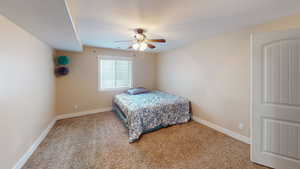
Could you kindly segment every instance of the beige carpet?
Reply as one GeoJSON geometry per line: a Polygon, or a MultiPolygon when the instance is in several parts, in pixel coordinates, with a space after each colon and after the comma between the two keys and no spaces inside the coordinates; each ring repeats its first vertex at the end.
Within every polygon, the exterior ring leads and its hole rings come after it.
{"type": "Polygon", "coordinates": [[[178,125],[166,128],[147,134],[143,135],[139,141],[132,144],[128,144],[128,138],[127,131],[114,113],[110,112],[106,112],[93,115],[58,121],[43,142],[34,153],[22,169],[168,169],[244,169],[265,168],[249,162],[249,146],[193,121],[186,124],[178,125]]]}

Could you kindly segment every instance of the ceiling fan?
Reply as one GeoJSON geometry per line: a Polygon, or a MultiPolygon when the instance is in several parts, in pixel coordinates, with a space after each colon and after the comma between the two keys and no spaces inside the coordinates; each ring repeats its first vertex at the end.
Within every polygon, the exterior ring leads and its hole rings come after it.
{"type": "Polygon", "coordinates": [[[148,39],[146,35],[145,34],[146,31],[145,30],[141,28],[138,28],[134,30],[135,34],[134,36],[134,40],[116,41],[114,42],[117,43],[128,42],[132,42],[132,45],[129,46],[128,49],[132,49],[140,51],[143,51],[148,48],[151,49],[157,48],[156,47],[156,46],[150,43],[166,43],[166,40],[164,39],[148,39]]]}

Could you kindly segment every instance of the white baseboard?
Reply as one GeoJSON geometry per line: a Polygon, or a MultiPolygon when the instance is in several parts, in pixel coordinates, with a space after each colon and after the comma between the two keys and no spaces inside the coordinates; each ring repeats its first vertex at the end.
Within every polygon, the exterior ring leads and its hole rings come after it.
{"type": "Polygon", "coordinates": [[[34,142],[24,155],[23,155],[15,165],[13,168],[14,169],[21,169],[23,166],[27,161],[33,153],[44,139],[47,135],[51,129],[54,125],[56,121],[56,119],[53,119],[49,125],[47,127],[41,134],[34,142]]]}
{"type": "Polygon", "coordinates": [[[40,144],[45,138],[51,129],[54,125],[57,120],[69,118],[82,116],[92,114],[109,111],[113,110],[112,109],[112,107],[108,107],[108,108],[97,109],[81,112],[65,114],[57,116],[47,127],[41,134],[34,142],[24,155],[22,156],[12,169],[21,169],[23,166],[27,161],[40,144]]]}
{"type": "Polygon", "coordinates": [[[60,115],[57,116],[57,120],[65,119],[69,118],[78,117],[86,115],[95,114],[97,113],[111,111],[112,109],[112,107],[107,107],[109,108],[103,108],[91,110],[79,112],[73,113],[64,114],[60,115]]]}
{"type": "Polygon", "coordinates": [[[247,144],[250,144],[250,138],[239,134],[228,129],[222,127],[210,122],[199,118],[200,117],[194,117],[193,115],[192,119],[197,122],[211,128],[216,130],[229,136],[243,142],[247,144]]]}

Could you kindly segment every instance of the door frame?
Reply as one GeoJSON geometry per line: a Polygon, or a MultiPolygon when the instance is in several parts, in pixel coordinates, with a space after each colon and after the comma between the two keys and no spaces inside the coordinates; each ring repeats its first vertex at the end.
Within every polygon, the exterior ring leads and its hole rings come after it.
{"type": "Polygon", "coordinates": [[[250,159],[253,163],[253,150],[252,152],[253,140],[252,138],[253,134],[253,112],[253,80],[253,57],[254,59],[253,52],[253,42],[254,32],[251,32],[250,35],[250,59],[249,57],[250,63],[250,74],[249,78],[250,82],[250,90],[249,88],[250,96],[250,104],[249,102],[250,108],[250,139],[250,159]]]}

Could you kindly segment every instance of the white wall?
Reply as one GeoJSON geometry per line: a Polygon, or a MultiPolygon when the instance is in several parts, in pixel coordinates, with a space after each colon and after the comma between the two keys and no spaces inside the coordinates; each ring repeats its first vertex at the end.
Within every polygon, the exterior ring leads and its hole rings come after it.
{"type": "Polygon", "coordinates": [[[71,113],[104,108],[111,107],[113,96],[123,91],[98,91],[98,62],[97,57],[106,55],[111,56],[118,56],[133,57],[133,87],[143,86],[150,89],[156,88],[156,54],[142,53],[137,53],[135,57],[133,52],[109,49],[90,47],[85,46],[83,52],[56,51],[56,56],[65,55],[70,57],[70,63],[69,67],[70,73],[66,76],[60,77],[56,79],[57,89],[57,98],[56,111],[60,114],[71,113]],[[74,105],[78,105],[78,109],[74,109],[74,105]]]}
{"type": "Polygon", "coordinates": [[[248,137],[250,136],[250,54],[250,36],[251,32],[262,32],[300,28],[300,14],[294,16],[286,17],[265,24],[259,25],[239,31],[224,34],[191,43],[185,46],[169,52],[165,52],[160,54],[157,60],[158,74],[157,85],[159,89],[177,94],[183,96],[188,97],[192,103],[193,115],[197,117],[208,121],[248,137]],[[245,127],[241,131],[238,127],[239,123],[243,123],[245,127]]]}
{"type": "Polygon", "coordinates": [[[55,116],[54,106],[55,108],[55,80],[53,73],[52,49],[46,44],[37,39],[27,32],[20,28],[0,14],[0,114],[0,169],[11,169],[53,119],[55,116]]]}

